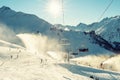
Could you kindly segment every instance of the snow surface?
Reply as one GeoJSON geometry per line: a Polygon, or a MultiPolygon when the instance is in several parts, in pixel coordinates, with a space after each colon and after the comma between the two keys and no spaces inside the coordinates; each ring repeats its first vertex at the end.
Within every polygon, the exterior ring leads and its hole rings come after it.
{"type": "MultiPolygon", "coordinates": [[[[0,50],[0,80],[49,80],[47,79],[52,80],[94,80],[92,79],[101,80],[120,80],[120,73],[108,71],[101,70],[88,67],[78,65],[70,63],[65,63],[67,62],[60,61],[50,58],[49,58],[45,55],[44,54],[44,58],[40,56],[41,57],[37,57],[35,53],[34,55],[33,52],[28,52],[26,49],[20,48],[2,47],[1,45],[0,50]]],[[[40,52],[39,54],[41,54],[40,52]]],[[[11,44],[12,46],[12,43],[11,44]]]]}

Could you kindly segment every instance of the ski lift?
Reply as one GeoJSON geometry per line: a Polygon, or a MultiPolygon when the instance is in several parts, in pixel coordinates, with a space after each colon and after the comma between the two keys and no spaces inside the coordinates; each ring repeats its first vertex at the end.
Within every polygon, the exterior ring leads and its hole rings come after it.
{"type": "Polygon", "coordinates": [[[55,27],[52,27],[49,29],[54,31],[58,29],[55,27]]]}
{"type": "Polygon", "coordinates": [[[79,50],[78,48],[79,52],[88,52],[90,50],[87,48],[79,48],[79,50]]]}
{"type": "Polygon", "coordinates": [[[80,52],[88,52],[90,50],[86,47],[86,43],[84,41],[81,45],[81,47],[77,50],[80,52]]]}
{"type": "Polygon", "coordinates": [[[78,55],[78,53],[72,52],[74,53],[70,53],[73,55],[78,55]]]}

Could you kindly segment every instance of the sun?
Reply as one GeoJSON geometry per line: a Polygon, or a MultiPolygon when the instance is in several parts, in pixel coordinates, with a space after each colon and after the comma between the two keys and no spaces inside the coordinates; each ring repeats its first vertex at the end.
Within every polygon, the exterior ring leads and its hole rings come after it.
{"type": "Polygon", "coordinates": [[[55,17],[57,17],[61,15],[62,11],[62,4],[61,6],[60,0],[50,0],[50,2],[48,2],[47,7],[47,11],[52,15],[55,17]]]}

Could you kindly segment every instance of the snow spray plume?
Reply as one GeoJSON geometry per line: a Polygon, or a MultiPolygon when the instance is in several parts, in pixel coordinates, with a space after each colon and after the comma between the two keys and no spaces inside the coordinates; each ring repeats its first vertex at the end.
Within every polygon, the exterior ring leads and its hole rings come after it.
{"type": "Polygon", "coordinates": [[[101,66],[105,69],[116,71],[118,71],[119,73],[120,69],[120,55],[115,55],[117,56],[113,56],[109,58],[105,61],[101,64],[104,64],[101,66]]]}
{"type": "MultiPolygon", "coordinates": [[[[1,40],[9,42],[16,44],[22,45],[22,43],[19,38],[18,38],[14,32],[15,31],[13,31],[10,29],[5,25],[0,23],[0,40],[1,40]]],[[[6,44],[1,44],[2,46],[6,44]]]]}
{"type": "Polygon", "coordinates": [[[47,57],[45,56],[50,56],[55,59],[59,59],[59,60],[63,59],[63,55],[64,57],[63,53],[64,54],[61,50],[62,47],[58,44],[57,40],[48,38],[47,36],[44,36],[40,34],[19,34],[16,36],[20,37],[20,38],[23,42],[27,49],[29,51],[38,55],[38,56],[47,57]]]}
{"type": "Polygon", "coordinates": [[[91,55],[93,56],[88,56],[76,58],[71,60],[71,61],[75,61],[79,64],[82,64],[88,66],[97,68],[110,70],[115,71],[120,71],[120,55],[101,55],[95,56],[91,55]]]}

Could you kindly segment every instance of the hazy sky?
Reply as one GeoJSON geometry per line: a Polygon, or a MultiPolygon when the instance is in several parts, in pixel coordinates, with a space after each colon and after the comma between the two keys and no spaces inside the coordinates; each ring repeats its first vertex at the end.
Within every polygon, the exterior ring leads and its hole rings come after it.
{"type": "MultiPolygon", "coordinates": [[[[76,25],[80,23],[80,22],[88,24],[90,24],[90,23],[98,21],[98,20],[100,16],[103,12],[110,2],[112,0],[64,0],[65,17],[65,24],[70,25],[76,25]]],[[[0,7],[4,5],[5,6],[7,6],[16,11],[21,11],[27,13],[34,14],[43,19],[53,24],[55,23],[55,24],[57,23],[58,24],[62,23],[62,16],[60,16],[56,18],[53,17],[46,9],[48,5],[48,3],[52,0],[0,0],[0,7]]],[[[104,15],[103,18],[105,17],[109,17],[113,16],[120,15],[120,0],[114,0],[113,3],[104,15]]]]}

